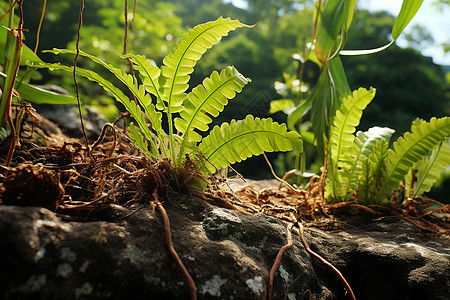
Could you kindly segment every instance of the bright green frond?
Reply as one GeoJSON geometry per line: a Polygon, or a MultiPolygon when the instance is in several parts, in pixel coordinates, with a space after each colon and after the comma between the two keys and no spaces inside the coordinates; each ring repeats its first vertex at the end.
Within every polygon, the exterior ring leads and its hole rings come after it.
{"type": "Polygon", "coordinates": [[[230,124],[224,122],[221,127],[215,126],[212,130],[210,135],[203,139],[199,146],[199,150],[205,159],[205,164],[210,171],[214,171],[217,168],[223,168],[246,159],[252,156],[259,155],[266,152],[295,150],[301,152],[303,145],[300,135],[296,132],[292,131],[288,132],[285,124],[278,124],[270,119],[260,119],[249,115],[243,120],[238,121],[232,120],[230,124]]]}
{"type": "MultiPolygon", "coordinates": [[[[247,25],[243,24],[238,21],[220,17],[219,19],[196,26],[187,32],[178,43],[176,47],[163,61],[163,65],[161,68],[162,76],[160,76],[160,86],[163,99],[167,104],[169,113],[175,113],[182,110],[181,106],[186,97],[185,92],[188,88],[189,75],[192,73],[197,62],[206,51],[221,40],[222,37],[228,35],[229,31],[234,30],[239,27],[250,27],[247,25]]],[[[158,109],[164,109],[160,103],[158,103],[158,109]]]]}
{"type": "Polygon", "coordinates": [[[365,161],[366,166],[363,166],[364,161],[368,159],[374,152],[375,146],[378,142],[382,140],[386,142],[386,146],[389,142],[390,138],[395,131],[392,129],[385,127],[371,127],[368,131],[364,132],[359,131],[356,135],[355,143],[354,143],[356,151],[352,158],[352,163],[349,169],[341,170],[337,170],[337,177],[333,179],[332,175],[327,182],[327,196],[333,200],[345,201],[351,198],[358,184],[359,179],[363,172],[363,167],[365,167],[367,172],[370,167],[365,161]],[[334,189],[335,194],[332,193],[334,189]]]}
{"type": "MultiPolygon", "coordinates": [[[[138,85],[137,81],[135,77],[111,65],[104,62],[100,59],[94,56],[84,52],[80,51],[79,55],[86,57],[90,59],[94,62],[102,66],[108,70],[116,76],[116,78],[126,85],[129,90],[133,94],[144,109],[151,123],[153,128],[158,135],[161,131],[162,125],[161,127],[162,114],[156,111],[152,102],[151,96],[145,92],[145,88],[141,85],[138,85]]],[[[76,54],[76,50],[62,49],[58,49],[54,48],[53,50],[45,51],[43,52],[48,52],[56,54],[62,54],[66,53],[71,54],[76,54]]],[[[138,123],[141,130],[143,130],[140,123],[138,123]]]]}
{"type": "Polygon", "coordinates": [[[340,109],[336,112],[330,132],[330,153],[332,162],[336,171],[341,168],[345,168],[352,164],[352,158],[350,155],[354,154],[355,150],[354,143],[356,126],[359,125],[363,110],[371,101],[375,95],[375,89],[368,90],[361,88],[351,93],[353,94],[343,99],[340,109]]]}
{"type": "Polygon", "coordinates": [[[365,108],[375,96],[375,89],[368,90],[361,88],[343,99],[339,110],[337,110],[330,129],[329,146],[330,152],[329,157],[330,161],[329,165],[326,193],[328,198],[338,200],[348,196],[348,194],[352,191],[348,190],[354,186],[354,182],[352,180],[352,186],[347,186],[352,175],[351,171],[355,169],[357,161],[354,160],[358,155],[358,149],[355,144],[355,134],[356,128],[359,124],[362,113],[365,108]]]}
{"type": "Polygon", "coordinates": [[[380,192],[379,188],[383,179],[384,170],[388,147],[388,139],[380,139],[375,144],[370,155],[362,160],[361,165],[361,173],[358,179],[358,183],[357,187],[358,191],[357,201],[363,204],[367,204],[382,203],[385,199],[385,195],[380,192]]]}
{"type": "Polygon", "coordinates": [[[388,150],[388,154],[387,161],[385,178],[381,190],[386,194],[391,193],[400,183],[413,165],[429,153],[430,149],[434,148],[444,140],[448,138],[450,134],[450,117],[437,118],[433,118],[428,122],[421,120],[413,122],[411,132],[407,132],[393,144],[393,150],[388,150]]]}
{"type": "Polygon", "coordinates": [[[357,186],[358,179],[362,171],[362,161],[370,156],[374,151],[375,145],[381,140],[385,140],[387,145],[391,137],[395,130],[385,127],[371,127],[368,131],[364,132],[359,131],[356,135],[355,143],[357,151],[357,155],[353,158],[354,162],[350,171],[345,171],[344,173],[346,176],[348,184],[345,193],[345,199],[348,199],[352,194],[357,186]]]}
{"type": "Polygon", "coordinates": [[[133,122],[131,122],[128,127],[128,135],[131,140],[142,152],[148,156],[151,156],[148,150],[148,146],[147,141],[144,137],[138,130],[135,126],[133,122]]]}
{"type": "MultiPolygon", "coordinates": [[[[79,74],[92,81],[97,83],[101,86],[107,91],[111,92],[116,100],[123,104],[125,107],[131,114],[136,121],[140,128],[146,139],[152,142],[152,152],[155,156],[156,152],[156,147],[153,143],[152,135],[149,129],[146,124],[145,118],[143,113],[134,101],[130,101],[130,99],[118,88],[95,72],[78,67],[76,70],[78,75],[79,74]]],[[[59,63],[55,63],[51,64],[47,63],[41,63],[37,65],[34,64],[30,65],[36,68],[47,68],[50,70],[58,69],[60,70],[64,70],[69,72],[73,72],[73,66],[68,66],[62,65],[59,63]]]]}
{"type": "Polygon", "coordinates": [[[417,180],[415,183],[414,188],[415,192],[414,193],[413,198],[426,192],[430,191],[434,183],[439,180],[441,175],[450,164],[450,140],[448,137],[447,140],[443,142],[439,145],[428,155],[424,159],[420,161],[417,173],[417,180]]]}
{"type": "Polygon", "coordinates": [[[158,101],[162,101],[162,97],[160,95],[159,88],[159,84],[158,80],[161,72],[160,70],[152,60],[148,59],[142,55],[129,54],[121,56],[125,58],[130,58],[135,70],[139,71],[139,76],[144,86],[146,91],[156,96],[158,101]]]}
{"type": "MultiPolygon", "coordinates": [[[[234,67],[227,67],[219,73],[215,71],[211,74],[211,77],[205,79],[202,84],[193,89],[188,95],[188,99],[183,103],[184,109],[180,113],[180,118],[175,118],[175,126],[183,135],[184,141],[200,142],[202,138],[200,134],[194,131],[196,129],[200,131],[207,131],[212,120],[209,116],[217,117],[228,103],[228,99],[234,98],[237,92],[241,92],[243,88],[250,80],[241,75],[234,67]]],[[[184,142],[181,147],[181,151],[184,151],[184,142]]]]}

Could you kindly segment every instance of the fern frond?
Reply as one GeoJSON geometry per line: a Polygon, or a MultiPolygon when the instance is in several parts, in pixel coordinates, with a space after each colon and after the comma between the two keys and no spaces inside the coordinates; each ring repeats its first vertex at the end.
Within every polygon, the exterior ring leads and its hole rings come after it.
{"type": "Polygon", "coordinates": [[[368,89],[360,88],[344,99],[340,108],[336,113],[330,132],[330,154],[332,163],[338,167],[335,170],[348,168],[352,163],[352,158],[350,154],[354,153],[354,143],[356,127],[359,125],[363,110],[371,101],[375,95],[375,88],[368,89]]]}
{"type": "Polygon", "coordinates": [[[388,140],[384,139],[380,139],[375,144],[370,155],[362,160],[361,167],[361,173],[358,179],[358,194],[357,201],[363,204],[370,204],[379,203],[384,200],[384,195],[380,193],[378,188],[382,182],[386,157],[388,148],[388,140]]]}
{"type": "Polygon", "coordinates": [[[448,137],[447,140],[443,142],[439,145],[427,156],[418,164],[417,181],[414,187],[415,192],[412,198],[414,198],[426,192],[430,191],[434,183],[440,179],[440,175],[444,172],[446,168],[450,163],[450,140],[448,137]]]}
{"type": "Polygon", "coordinates": [[[203,83],[195,88],[188,94],[187,99],[183,104],[184,108],[180,113],[180,117],[174,120],[176,129],[183,134],[183,141],[181,145],[180,156],[183,156],[184,148],[185,143],[189,141],[200,142],[203,136],[193,130],[207,131],[212,120],[210,116],[217,117],[228,103],[228,100],[234,98],[237,92],[241,92],[243,88],[250,80],[241,75],[234,67],[227,67],[219,73],[215,71],[212,73],[210,78],[206,78],[203,83]]]}
{"type": "Polygon", "coordinates": [[[345,195],[344,200],[347,200],[353,193],[356,187],[357,187],[358,179],[361,174],[362,170],[362,166],[361,162],[372,154],[374,153],[375,145],[381,140],[385,140],[387,145],[391,137],[395,130],[385,127],[379,127],[375,126],[364,132],[359,131],[356,135],[355,143],[357,151],[357,155],[354,157],[354,161],[352,167],[350,171],[343,171],[346,179],[347,185],[344,195],[345,195]]]}
{"type": "MultiPolygon", "coordinates": [[[[109,81],[105,79],[98,74],[92,71],[77,67],[77,73],[90,80],[97,83],[101,86],[107,91],[111,92],[116,100],[123,104],[125,107],[131,114],[139,126],[146,139],[150,141],[152,145],[151,153],[157,156],[158,150],[155,144],[150,131],[146,124],[145,117],[139,106],[135,102],[130,100],[120,89],[116,87],[109,81]]],[[[29,65],[35,68],[46,68],[52,70],[56,69],[71,72],[73,72],[73,66],[66,66],[59,63],[40,63],[38,64],[31,64],[29,65]]]]}
{"type": "Polygon", "coordinates": [[[160,75],[161,71],[154,63],[151,59],[146,59],[146,57],[142,55],[128,54],[120,56],[126,58],[130,58],[134,66],[135,70],[139,71],[139,76],[147,92],[151,93],[157,97],[157,101],[162,101],[162,98],[160,94],[159,88],[160,88],[158,79],[160,75]]]}
{"type": "MultiPolygon", "coordinates": [[[[119,80],[124,84],[125,84],[130,91],[133,94],[144,109],[150,121],[153,128],[159,137],[160,131],[162,130],[161,119],[162,121],[162,116],[161,112],[157,112],[152,102],[151,96],[145,92],[145,89],[143,85],[139,85],[135,77],[135,76],[128,74],[122,70],[104,62],[100,59],[95,56],[89,54],[82,51],[80,51],[79,54],[84,57],[86,57],[110,71],[119,80]]],[[[53,50],[47,50],[42,52],[49,52],[55,54],[74,54],[78,53],[74,50],[64,49],[58,49],[54,48],[53,50]]],[[[141,130],[143,130],[140,123],[138,123],[141,130]]]]}
{"type": "MultiPolygon", "coordinates": [[[[220,17],[219,19],[196,26],[188,31],[177,44],[176,48],[167,56],[163,60],[163,65],[161,68],[160,85],[163,101],[167,103],[167,107],[169,114],[182,111],[182,104],[186,97],[185,92],[188,88],[189,75],[192,73],[197,62],[206,51],[221,40],[222,37],[228,35],[229,31],[237,29],[239,27],[251,27],[236,20],[220,17]]],[[[158,102],[158,109],[162,110],[165,108],[158,102]]]]}
{"type": "Polygon", "coordinates": [[[205,165],[211,172],[218,168],[224,168],[236,162],[239,162],[255,155],[259,155],[265,152],[282,151],[289,151],[295,149],[299,152],[302,152],[303,143],[300,135],[296,132],[292,131],[288,132],[285,124],[280,124],[273,122],[271,118],[265,119],[255,118],[249,114],[245,119],[239,121],[233,120],[229,123],[223,123],[221,127],[215,126],[207,137],[205,137],[199,145],[199,149],[205,160],[205,165]]]}
{"type": "Polygon", "coordinates": [[[148,156],[151,156],[148,150],[148,146],[147,141],[144,137],[138,130],[135,126],[133,122],[131,122],[128,127],[128,135],[131,140],[142,152],[148,156]]]}
{"type": "Polygon", "coordinates": [[[358,155],[357,149],[354,143],[356,127],[359,125],[362,112],[375,96],[375,89],[368,90],[360,88],[347,97],[343,99],[340,109],[336,111],[330,131],[330,136],[329,140],[330,148],[330,160],[327,184],[328,195],[335,199],[344,197],[348,190],[345,185],[349,182],[341,179],[342,175],[338,173],[342,171],[346,172],[350,171],[355,165],[354,157],[358,155]]]}
{"type": "Polygon", "coordinates": [[[429,123],[423,120],[415,121],[411,128],[411,132],[407,132],[393,144],[393,149],[388,150],[388,154],[387,161],[385,178],[381,187],[381,191],[385,194],[390,194],[393,190],[397,188],[400,182],[405,176],[413,165],[421,159],[440,143],[450,136],[450,117],[437,118],[433,117],[429,123]]]}

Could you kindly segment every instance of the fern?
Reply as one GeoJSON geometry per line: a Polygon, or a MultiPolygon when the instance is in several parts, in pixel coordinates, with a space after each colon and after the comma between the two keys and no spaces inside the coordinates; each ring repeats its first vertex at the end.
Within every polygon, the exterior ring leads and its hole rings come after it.
{"type": "Polygon", "coordinates": [[[159,84],[158,79],[161,73],[161,71],[152,61],[145,58],[146,56],[130,54],[121,56],[124,58],[130,58],[136,71],[139,71],[139,76],[147,92],[151,93],[157,97],[157,99],[162,99],[159,90],[159,84]]]}
{"type": "Polygon", "coordinates": [[[173,133],[172,114],[183,110],[182,104],[186,98],[185,92],[188,88],[189,75],[192,73],[197,62],[206,51],[221,40],[222,37],[228,35],[228,32],[240,27],[250,27],[247,25],[243,24],[238,21],[220,17],[220,18],[214,21],[199,25],[188,31],[178,43],[176,47],[169,55],[164,58],[163,63],[164,64],[161,68],[161,76],[159,77],[160,91],[163,101],[158,101],[157,104],[158,109],[162,110],[167,108],[170,144],[172,151],[172,158],[175,162],[175,155],[173,137],[173,133]],[[162,103],[167,103],[164,107],[162,103]]]}
{"type": "Polygon", "coordinates": [[[342,199],[348,192],[348,188],[345,186],[348,180],[342,180],[343,172],[348,172],[356,167],[354,157],[358,155],[358,150],[354,144],[355,137],[354,133],[362,115],[362,111],[371,101],[375,95],[375,89],[368,90],[360,88],[349,96],[343,99],[340,109],[336,111],[332,126],[330,129],[330,138],[329,142],[330,146],[330,168],[327,183],[327,195],[335,199],[342,199]]]}
{"type": "MultiPolygon", "coordinates": [[[[203,140],[200,133],[208,130],[213,117],[217,117],[227,104],[250,80],[241,75],[234,67],[227,67],[219,73],[214,72],[186,96],[189,78],[196,63],[207,49],[211,47],[230,31],[240,27],[252,27],[228,18],[221,18],[215,21],[199,25],[189,31],[178,43],[176,47],[163,61],[164,65],[160,69],[150,60],[141,55],[129,54],[121,56],[130,59],[139,74],[140,83],[136,77],[106,63],[92,55],[83,52],[79,53],[108,70],[120,81],[124,84],[137,99],[138,105],[126,97],[122,91],[96,73],[82,68],[77,68],[79,74],[99,84],[106,90],[112,92],[115,98],[124,105],[134,118],[138,126],[130,125],[128,134],[133,143],[150,157],[157,158],[163,156],[171,159],[173,164],[181,165],[188,151],[192,151],[199,157],[203,157],[217,167],[224,167],[253,155],[258,155],[265,151],[286,151],[295,148],[301,152],[302,142],[297,132],[287,132],[285,125],[280,125],[269,119],[261,119],[248,116],[245,120],[232,122],[213,129],[209,137],[203,140]],[[162,129],[162,113],[167,114],[169,134],[162,129]],[[174,125],[182,136],[172,133],[174,125]],[[152,132],[146,123],[146,117],[150,120],[152,132]],[[179,113],[179,117],[172,121],[173,113],[179,113]],[[151,95],[156,96],[156,106],[152,101],[151,95]],[[148,152],[148,140],[151,146],[148,152]]],[[[41,63],[32,67],[58,69],[73,72],[73,67],[56,64],[41,63]]],[[[57,54],[76,54],[74,50],[54,49],[50,52],[57,54]]],[[[205,171],[214,169],[210,164],[205,171]]]]}
{"type": "Polygon", "coordinates": [[[368,158],[372,154],[376,151],[375,146],[381,141],[386,141],[386,146],[389,142],[390,138],[395,131],[392,129],[385,127],[371,127],[368,131],[364,132],[359,131],[356,135],[355,144],[357,150],[357,154],[354,158],[354,162],[350,171],[348,172],[343,172],[344,177],[347,183],[346,186],[344,201],[345,200],[349,199],[352,195],[358,184],[359,178],[362,172],[362,161],[368,158]]]}
{"type": "Polygon", "coordinates": [[[384,195],[380,193],[378,188],[382,182],[386,157],[388,148],[388,139],[378,139],[371,150],[371,154],[363,159],[361,166],[361,172],[357,182],[357,186],[358,194],[357,198],[359,203],[366,204],[382,203],[384,199],[384,195]]]}
{"type": "Polygon", "coordinates": [[[285,124],[280,125],[270,119],[261,119],[248,115],[244,120],[238,121],[232,120],[230,124],[224,122],[221,127],[215,126],[209,136],[205,137],[198,147],[206,162],[205,164],[210,171],[220,168],[224,168],[236,162],[239,162],[255,155],[259,155],[265,152],[282,151],[289,151],[294,149],[301,153],[303,145],[300,135],[296,132],[288,132],[285,124]]]}
{"type": "MultiPolygon", "coordinates": [[[[131,114],[138,124],[141,131],[144,134],[145,138],[151,142],[152,146],[151,152],[154,157],[158,157],[159,155],[158,148],[153,141],[152,135],[148,127],[147,127],[144,114],[142,112],[135,102],[130,100],[123,92],[112,83],[93,71],[77,67],[77,73],[90,80],[97,83],[101,86],[107,91],[111,92],[116,100],[123,104],[125,107],[131,114]]],[[[37,68],[47,68],[51,70],[57,69],[60,70],[64,70],[69,72],[73,72],[73,66],[66,66],[59,63],[42,63],[42,62],[37,65],[31,64],[32,67],[37,68]]]]}
{"type": "MultiPolygon", "coordinates": [[[[119,80],[130,90],[144,109],[151,123],[153,128],[158,135],[162,129],[161,122],[162,116],[161,112],[157,112],[152,102],[151,96],[145,93],[145,89],[143,85],[138,85],[136,77],[125,72],[124,71],[104,62],[100,59],[92,55],[86,53],[80,50],[79,54],[90,59],[94,62],[102,66],[111,72],[119,80]]],[[[74,50],[64,49],[58,49],[54,48],[53,50],[42,51],[57,54],[74,54],[78,53],[74,50]]],[[[139,124],[140,129],[142,130],[141,124],[139,124]]]]}
{"type": "Polygon", "coordinates": [[[393,148],[388,150],[387,157],[385,177],[380,189],[383,194],[388,195],[398,186],[413,165],[428,154],[430,150],[438,145],[450,135],[450,117],[437,118],[433,117],[429,122],[422,120],[415,121],[412,126],[411,132],[407,132],[394,143],[393,148]]]}
{"type": "MultiPolygon", "coordinates": [[[[162,76],[160,76],[160,87],[164,102],[167,102],[167,107],[169,114],[179,112],[183,109],[182,104],[186,97],[184,93],[188,88],[189,75],[192,73],[197,62],[206,51],[221,40],[222,37],[228,35],[229,31],[234,30],[240,27],[251,27],[238,21],[220,17],[220,18],[214,21],[199,25],[188,31],[178,43],[175,49],[169,55],[164,58],[163,62],[164,66],[161,67],[162,76]]],[[[158,109],[162,110],[165,107],[159,106],[158,109]]]]}
{"type": "Polygon", "coordinates": [[[180,117],[174,120],[176,129],[184,134],[179,156],[183,157],[185,146],[188,141],[200,142],[202,138],[200,134],[194,131],[196,129],[200,131],[207,131],[212,120],[210,116],[217,117],[227,104],[229,99],[235,98],[236,92],[241,92],[243,88],[250,80],[241,75],[234,67],[228,67],[219,73],[214,71],[210,78],[206,78],[203,83],[195,88],[188,94],[187,99],[183,104],[184,108],[180,113],[180,117]]]}
{"type": "Polygon", "coordinates": [[[148,149],[148,146],[147,141],[134,125],[133,121],[129,124],[128,131],[128,135],[131,140],[142,152],[148,156],[150,156],[150,154],[147,149],[148,149]]]}
{"type": "Polygon", "coordinates": [[[412,170],[418,171],[415,174],[415,179],[411,178],[413,184],[412,184],[410,192],[406,194],[412,198],[416,198],[417,196],[426,192],[429,192],[434,183],[440,179],[440,175],[444,172],[446,168],[450,163],[450,140],[448,137],[447,140],[442,142],[426,156],[413,166],[412,170]]]}

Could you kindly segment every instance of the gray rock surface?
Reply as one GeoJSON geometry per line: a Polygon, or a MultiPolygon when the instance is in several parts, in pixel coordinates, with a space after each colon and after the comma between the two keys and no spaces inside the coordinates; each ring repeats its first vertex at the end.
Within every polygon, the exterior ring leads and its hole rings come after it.
{"type": "MultiPolygon", "coordinates": [[[[39,114],[58,125],[67,136],[78,138],[82,137],[81,125],[79,117],[78,107],[76,105],[66,104],[59,105],[43,104],[33,104],[33,106],[39,114]]],[[[101,132],[103,125],[108,122],[105,117],[95,107],[87,105],[82,105],[86,113],[83,117],[87,137],[93,140],[97,139],[101,132]]]]}
{"type": "MultiPolygon", "coordinates": [[[[0,299],[189,299],[189,289],[181,272],[167,250],[161,214],[146,207],[133,212],[119,206],[98,215],[99,221],[82,222],[64,221],[46,208],[5,206],[0,206],[0,299]]],[[[279,220],[265,215],[247,215],[234,211],[210,206],[200,200],[184,197],[175,204],[168,201],[164,203],[171,221],[174,246],[196,283],[198,299],[266,299],[269,272],[278,251],[286,242],[286,224],[279,220]]],[[[332,232],[327,232],[311,228],[306,229],[305,236],[312,249],[334,264],[344,275],[352,287],[358,299],[449,299],[450,283],[450,241],[429,238],[419,233],[407,222],[397,220],[390,222],[373,222],[363,229],[353,228],[332,232]]],[[[294,233],[294,247],[284,254],[275,277],[272,299],[347,299],[344,289],[334,274],[307,253],[294,233]]]]}

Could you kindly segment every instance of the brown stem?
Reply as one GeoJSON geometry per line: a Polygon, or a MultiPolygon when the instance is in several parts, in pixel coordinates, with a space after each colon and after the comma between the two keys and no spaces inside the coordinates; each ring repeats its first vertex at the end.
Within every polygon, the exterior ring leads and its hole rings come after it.
{"type": "MultiPolygon", "coordinates": [[[[128,0],[125,0],[125,9],[124,13],[125,21],[125,30],[123,48],[123,53],[121,54],[125,55],[127,54],[128,34],[129,23],[128,20],[128,0]]],[[[125,60],[127,60],[130,68],[130,72],[133,76],[135,75],[135,71],[131,60],[129,57],[125,60]]],[[[130,91],[130,98],[136,102],[136,98],[134,94],[130,91]]],[[[134,22],[134,17],[132,21],[134,22]]]]}
{"type": "Polygon", "coordinates": [[[351,300],[356,300],[355,296],[350,286],[339,270],[335,267],[329,262],[323,258],[318,254],[311,250],[304,236],[303,227],[303,225],[299,222],[297,222],[299,227],[299,235],[302,242],[305,248],[309,254],[313,256],[317,259],[322,263],[328,267],[337,275],[340,280],[344,285],[347,292],[351,300]]]}
{"type": "Polygon", "coordinates": [[[184,265],[174,248],[172,242],[170,228],[170,222],[166,211],[159,200],[155,190],[153,194],[154,200],[155,198],[155,203],[163,218],[164,222],[166,237],[166,241],[168,249],[171,254],[182,271],[185,277],[188,282],[190,289],[190,295],[192,300],[196,300],[197,299],[195,282],[184,265]]]}
{"type": "Polygon", "coordinates": [[[102,131],[99,137],[94,143],[92,146],[92,150],[94,150],[103,140],[106,134],[106,131],[109,126],[113,131],[114,135],[114,140],[113,145],[109,151],[108,151],[107,155],[111,156],[116,146],[117,140],[117,136],[116,129],[114,125],[110,123],[107,123],[103,125],[102,131]]]}
{"type": "Polygon", "coordinates": [[[82,132],[85,140],[88,153],[88,154],[92,159],[92,156],[88,142],[87,136],[86,134],[84,122],[82,117],[80,99],[78,82],[76,78],[76,73],[77,61],[79,56],[80,50],[79,46],[80,36],[80,32],[83,21],[82,20],[83,16],[84,4],[84,0],[80,0],[80,6],[78,22],[77,34],[76,49],[76,54],[73,63],[73,79],[75,84],[76,94],[78,106],[78,111],[82,129],[82,132]]]}
{"type": "Polygon", "coordinates": [[[11,114],[11,99],[10,97],[10,101],[8,101],[6,109],[6,118],[11,130],[11,140],[10,145],[5,162],[5,166],[8,167],[10,166],[15,148],[16,144],[16,133],[11,114]]]}
{"type": "Polygon", "coordinates": [[[16,134],[14,125],[12,120],[11,113],[11,104],[13,95],[17,96],[14,86],[19,68],[21,57],[23,42],[22,38],[23,24],[23,7],[22,9],[23,0],[18,0],[17,4],[19,8],[20,17],[17,29],[13,29],[11,30],[16,40],[14,47],[13,56],[17,56],[9,63],[14,63],[14,72],[8,75],[12,77],[11,83],[8,87],[8,90],[3,92],[7,93],[6,97],[7,97],[5,110],[6,118],[11,130],[11,141],[7,156],[5,162],[5,166],[9,167],[10,163],[11,163],[16,144],[16,134]]]}
{"type": "Polygon", "coordinates": [[[267,300],[271,300],[271,297],[273,285],[273,281],[275,273],[278,268],[281,261],[282,255],[283,255],[285,251],[289,250],[293,246],[291,230],[292,232],[293,223],[289,223],[287,227],[287,244],[282,247],[279,251],[277,255],[274,263],[270,271],[269,275],[269,279],[267,291],[267,300]]]}

